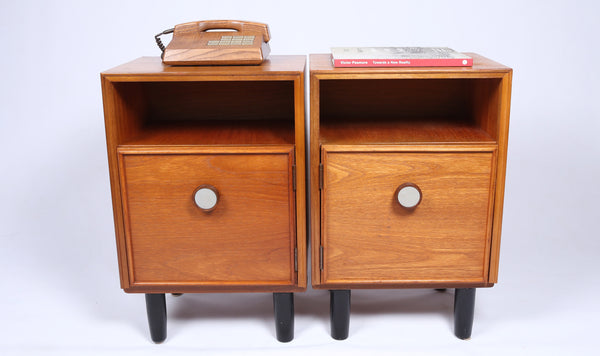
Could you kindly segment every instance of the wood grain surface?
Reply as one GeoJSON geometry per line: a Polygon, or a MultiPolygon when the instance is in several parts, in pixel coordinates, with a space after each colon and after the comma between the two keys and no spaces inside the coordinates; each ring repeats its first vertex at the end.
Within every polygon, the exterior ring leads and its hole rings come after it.
{"type": "Polygon", "coordinates": [[[320,133],[321,143],[354,145],[369,144],[438,144],[443,143],[447,144],[474,143],[496,143],[487,132],[467,121],[445,118],[380,119],[370,117],[361,119],[329,120],[321,122],[320,133]]]}
{"type": "Polygon", "coordinates": [[[103,72],[102,75],[115,82],[119,81],[130,82],[163,81],[203,81],[226,80],[274,80],[292,80],[305,70],[306,55],[272,55],[259,66],[172,66],[164,64],[159,56],[141,57],[103,72]]]}
{"type": "MultiPolygon", "coordinates": [[[[498,267],[508,140],[512,69],[475,53],[466,53],[474,58],[473,67],[333,68],[330,54],[310,54],[310,157],[311,173],[310,202],[311,206],[312,280],[313,287],[322,289],[442,287],[477,287],[490,286],[498,281],[498,267]],[[320,271],[321,247],[325,241],[322,217],[327,214],[321,204],[322,191],[319,183],[322,179],[318,169],[322,163],[321,150],[322,146],[332,151],[374,156],[391,152],[445,154],[451,153],[490,156],[488,209],[477,212],[479,218],[487,213],[489,218],[485,225],[489,231],[484,249],[477,252],[483,251],[479,266],[475,267],[475,253],[468,251],[470,271],[458,279],[458,270],[432,279],[425,275],[411,280],[394,280],[393,276],[384,274],[384,281],[373,272],[368,278],[343,279],[342,274],[327,277],[320,271]]],[[[437,256],[424,251],[423,258],[437,256]]],[[[373,269],[378,270],[377,260],[373,259],[373,269]]],[[[474,239],[481,239],[480,232],[475,232],[474,239]]],[[[378,234],[373,225],[371,234],[378,234]]]]}
{"type": "Polygon", "coordinates": [[[238,283],[295,284],[294,261],[295,234],[294,213],[294,194],[292,186],[293,145],[283,149],[264,149],[265,153],[229,154],[135,154],[130,151],[121,155],[123,202],[126,212],[126,225],[131,283],[176,284],[193,283],[198,285],[238,283]],[[194,204],[193,193],[201,184],[210,184],[218,190],[220,199],[215,209],[207,214],[194,204]]]}
{"type": "Polygon", "coordinates": [[[294,110],[294,80],[276,81],[239,81],[231,80],[229,81],[169,82],[152,82],[140,84],[147,109],[149,121],[224,120],[288,120],[293,121],[294,110]]]}
{"type": "Polygon", "coordinates": [[[324,258],[323,283],[339,284],[356,282],[389,283],[432,281],[453,283],[460,282],[484,283],[487,278],[491,222],[493,179],[492,181],[494,152],[481,153],[457,152],[380,152],[375,154],[367,150],[362,152],[333,152],[323,145],[324,183],[322,198],[322,213],[324,258]],[[414,209],[406,209],[399,205],[395,196],[396,188],[405,183],[414,183],[422,192],[422,202],[414,209]]]}
{"type": "Polygon", "coordinates": [[[167,64],[176,65],[256,65],[262,63],[270,53],[269,41],[270,37],[267,24],[237,21],[217,20],[219,21],[203,21],[180,24],[175,26],[172,39],[164,51],[163,61],[167,64]],[[255,36],[251,45],[208,45],[209,41],[219,41],[223,35],[232,36],[255,36]],[[219,31],[218,30],[226,30],[234,30],[230,32],[219,31]],[[216,30],[210,33],[206,30],[216,30]]]}
{"type": "MultiPolygon", "coordinates": [[[[127,292],[150,293],[193,292],[293,292],[305,290],[307,281],[306,255],[305,152],[304,82],[305,56],[272,56],[260,66],[167,66],[157,57],[143,57],[101,73],[108,157],[121,286],[127,292]],[[132,251],[130,224],[127,220],[129,214],[127,197],[137,198],[129,195],[126,176],[122,176],[128,156],[133,167],[144,162],[137,170],[140,184],[144,170],[160,172],[160,158],[153,164],[151,157],[180,157],[198,155],[198,160],[213,155],[219,156],[236,155],[248,157],[262,154],[272,164],[281,160],[268,157],[294,157],[289,165],[295,165],[296,188],[287,204],[289,211],[263,216],[263,220],[251,221],[257,228],[249,231],[262,232],[260,225],[268,225],[275,215],[288,220],[277,222],[279,232],[257,237],[259,244],[274,238],[279,245],[269,250],[275,254],[268,258],[261,254],[257,255],[259,264],[270,269],[258,280],[249,280],[256,277],[257,267],[248,267],[247,275],[234,275],[222,284],[216,280],[227,275],[222,269],[207,282],[202,280],[203,275],[195,279],[173,274],[160,280],[161,272],[144,272],[142,267],[140,276],[135,273],[136,255],[132,251]],[[281,249],[283,223],[288,227],[285,257],[281,249]],[[297,272],[292,273],[294,249],[298,251],[297,272]]],[[[259,251],[249,246],[249,237],[239,249],[250,254],[259,251]]],[[[142,265],[149,262],[150,250],[142,250],[142,265]]],[[[182,161],[183,167],[173,167],[173,175],[186,170],[187,160],[182,161]]],[[[285,175],[291,188],[294,182],[287,165],[285,175]]],[[[143,211],[141,215],[154,213],[151,207],[146,207],[143,211]]],[[[186,269],[195,264],[188,255],[186,269]]],[[[166,185],[177,194],[174,182],[166,185]]],[[[251,256],[243,256],[242,262],[251,260],[251,256]]],[[[247,174],[257,173],[250,166],[247,174]]],[[[231,226],[236,232],[244,228],[231,226]]],[[[275,171],[281,172],[277,162],[275,171]]],[[[151,198],[140,193],[140,198],[151,198]]],[[[173,242],[182,236],[176,235],[173,242]]]]}
{"type": "Polygon", "coordinates": [[[170,122],[155,122],[147,125],[135,136],[127,140],[122,144],[127,146],[148,145],[174,146],[179,145],[270,145],[294,144],[294,123],[290,120],[194,120],[192,121],[170,122]]]}

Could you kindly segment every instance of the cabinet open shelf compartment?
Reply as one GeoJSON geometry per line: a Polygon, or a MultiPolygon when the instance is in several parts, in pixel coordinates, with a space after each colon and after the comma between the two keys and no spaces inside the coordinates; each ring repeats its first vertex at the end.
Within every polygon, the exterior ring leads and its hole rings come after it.
{"type": "Polygon", "coordinates": [[[342,144],[460,143],[497,143],[496,130],[490,123],[497,117],[500,81],[498,78],[479,79],[363,79],[321,80],[319,90],[320,142],[342,144]]]}
{"type": "Polygon", "coordinates": [[[121,121],[130,127],[121,145],[247,145],[294,144],[294,81],[280,81],[258,80],[256,81],[206,81],[122,82],[114,83],[116,98],[122,105],[121,121]]]}

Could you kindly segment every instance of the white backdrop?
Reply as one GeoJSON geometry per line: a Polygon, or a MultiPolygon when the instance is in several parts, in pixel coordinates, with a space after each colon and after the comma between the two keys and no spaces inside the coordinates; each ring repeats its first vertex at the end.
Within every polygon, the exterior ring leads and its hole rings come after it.
{"type": "Polygon", "coordinates": [[[597,252],[600,248],[597,225],[600,218],[600,151],[597,139],[600,130],[598,48],[600,6],[594,1],[300,1],[103,1],[1,1],[0,6],[0,101],[0,254],[1,284],[0,353],[5,354],[183,354],[269,354],[318,352],[332,354],[507,354],[587,354],[598,350],[596,325],[600,317],[597,252]],[[460,342],[452,333],[452,292],[441,294],[429,290],[353,291],[350,338],[336,342],[329,337],[328,292],[310,290],[296,296],[296,338],[287,345],[275,341],[271,299],[269,294],[185,295],[178,299],[168,297],[168,340],[160,346],[150,343],[142,295],[128,295],[119,290],[99,76],[100,72],[143,55],[159,55],[153,35],[182,22],[220,18],[251,20],[270,24],[272,54],[326,53],[331,46],[444,46],[482,54],[514,69],[507,181],[499,282],[494,288],[478,290],[473,339],[460,342]]]}

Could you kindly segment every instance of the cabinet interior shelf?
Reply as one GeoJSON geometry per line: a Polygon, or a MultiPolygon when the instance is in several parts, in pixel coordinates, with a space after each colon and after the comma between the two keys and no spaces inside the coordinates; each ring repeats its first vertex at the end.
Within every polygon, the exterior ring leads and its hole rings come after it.
{"type": "Polygon", "coordinates": [[[286,120],[196,120],[192,121],[168,122],[156,122],[145,125],[135,137],[124,142],[123,145],[240,145],[267,145],[294,144],[294,122],[286,120]]]}
{"type": "Polygon", "coordinates": [[[432,118],[427,118],[393,119],[382,118],[364,119],[355,118],[349,119],[322,119],[320,127],[320,143],[349,144],[401,144],[444,143],[494,143],[495,141],[488,133],[470,121],[453,118],[440,117],[432,118]]]}

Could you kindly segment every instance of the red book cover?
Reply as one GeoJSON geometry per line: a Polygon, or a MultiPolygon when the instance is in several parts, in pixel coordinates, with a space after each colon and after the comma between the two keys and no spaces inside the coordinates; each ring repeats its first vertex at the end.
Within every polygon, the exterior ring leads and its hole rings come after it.
{"type": "Polygon", "coordinates": [[[333,63],[334,67],[437,67],[445,66],[464,67],[469,67],[473,65],[473,59],[470,57],[446,47],[336,47],[332,49],[333,63]]]}

